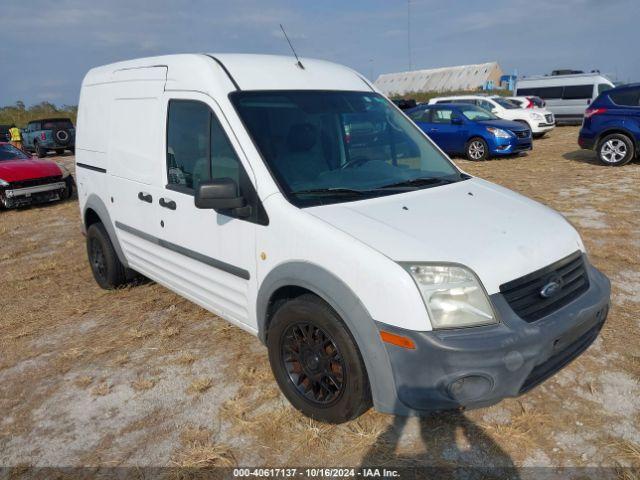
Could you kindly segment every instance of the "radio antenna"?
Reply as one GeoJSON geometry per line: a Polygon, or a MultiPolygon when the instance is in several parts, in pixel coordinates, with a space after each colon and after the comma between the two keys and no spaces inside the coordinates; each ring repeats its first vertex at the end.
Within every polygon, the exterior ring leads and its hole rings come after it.
{"type": "Polygon", "coordinates": [[[282,24],[280,24],[280,27],[292,51],[297,61],[297,66],[302,69],[304,70],[305,68],[301,62],[291,42],[288,37],[284,28],[282,24]]]}

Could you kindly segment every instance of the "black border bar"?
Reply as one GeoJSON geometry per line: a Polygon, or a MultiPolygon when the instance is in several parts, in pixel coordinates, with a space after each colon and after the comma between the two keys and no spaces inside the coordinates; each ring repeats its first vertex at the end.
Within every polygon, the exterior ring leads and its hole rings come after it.
{"type": "Polygon", "coordinates": [[[116,221],[115,226],[119,229],[136,236],[185,256],[210,266],[246,280],[250,280],[250,272],[246,270],[191,250],[156,237],[134,228],[116,221]]]}
{"type": "Polygon", "coordinates": [[[76,167],[78,167],[98,172],[102,173],[106,173],[107,171],[106,169],[82,163],[81,163],[76,162],[76,167]]]}

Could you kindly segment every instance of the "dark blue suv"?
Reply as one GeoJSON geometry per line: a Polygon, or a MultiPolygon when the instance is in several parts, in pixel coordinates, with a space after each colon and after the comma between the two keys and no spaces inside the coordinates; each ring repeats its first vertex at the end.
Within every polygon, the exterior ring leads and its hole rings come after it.
{"type": "Polygon", "coordinates": [[[640,84],[631,84],[608,90],[602,93],[594,100],[585,113],[582,127],[579,134],[578,143],[583,149],[591,149],[596,151],[599,159],[603,164],[611,166],[621,166],[636,158],[640,142],[640,84]]]}

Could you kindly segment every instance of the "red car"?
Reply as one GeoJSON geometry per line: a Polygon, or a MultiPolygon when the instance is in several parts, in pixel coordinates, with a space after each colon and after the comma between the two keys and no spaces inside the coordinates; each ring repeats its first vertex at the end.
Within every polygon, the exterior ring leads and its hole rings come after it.
{"type": "Polygon", "coordinates": [[[66,199],[70,197],[74,186],[73,178],[65,167],[51,160],[41,159],[35,159],[8,143],[0,142],[0,208],[12,208],[27,205],[66,199]]]}

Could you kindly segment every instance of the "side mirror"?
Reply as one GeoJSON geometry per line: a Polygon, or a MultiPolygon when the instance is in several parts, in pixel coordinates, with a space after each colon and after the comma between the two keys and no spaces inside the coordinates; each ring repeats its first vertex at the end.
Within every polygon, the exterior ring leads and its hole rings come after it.
{"type": "Polygon", "coordinates": [[[452,116],[451,119],[451,123],[454,125],[461,125],[463,124],[463,120],[461,117],[457,116],[452,116]]]}
{"type": "Polygon", "coordinates": [[[195,193],[194,202],[196,207],[202,209],[212,209],[226,213],[231,213],[232,216],[245,217],[250,215],[250,206],[245,206],[245,201],[243,197],[238,195],[238,187],[235,181],[229,178],[220,178],[200,183],[195,193]]]}

